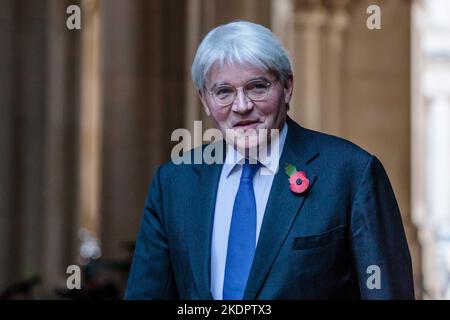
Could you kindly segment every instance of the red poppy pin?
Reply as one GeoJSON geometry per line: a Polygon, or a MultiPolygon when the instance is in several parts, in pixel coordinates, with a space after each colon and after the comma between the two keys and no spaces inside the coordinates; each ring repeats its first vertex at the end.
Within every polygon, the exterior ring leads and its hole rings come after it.
{"type": "Polygon", "coordinates": [[[285,171],[286,173],[289,177],[290,189],[292,192],[301,194],[307,190],[309,186],[309,180],[306,176],[305,172],[301,171],[297,171],[296,167],[294,165],[290,164],[286,164],[285,171]]]}

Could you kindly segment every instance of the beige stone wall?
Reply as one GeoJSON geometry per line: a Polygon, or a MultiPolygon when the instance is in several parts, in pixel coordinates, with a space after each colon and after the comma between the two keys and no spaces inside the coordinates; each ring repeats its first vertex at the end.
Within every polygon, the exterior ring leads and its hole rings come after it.
{"type": "Polygon", "coordinates": [[[77,1],[60,1],[6,0],[0,2],[0,37],[2,44],[0,51],[0,108],[1,112],[0,121],[1,152],[0,172],[0,291],[20,280],[28,279],[38,275],[44,285],[51,284],[51,289],[64,275],[66,266],[75,261],[76,238],[77,158],[79,90],[78,75],[79,71],[78,56],[79,35],[69,32],[65,27],[65,9],[68,3],[76,5],[77,1]]]}
{"type": "Polygon", "coordinates": [[[411,48],[410,25],[411,3],[407,1],[360,1],[351,11],[350,26],[348,30],[348,45],[346,50],[344,66],[345,84],[343,103],[343,136],[363,146],[381,160],[390,178],[402,215],[412,256],[417,295],[420,297],[421,268],[420,263],[420,250],[417,238],[417,233],[411,218],[411,113],[410,62],[411,48]],[[365,9],[370,4],[377,4],[382,8],[382,30],[372,30],[362,27],[365,23],[365,9]]]}
{"type": "Polygon", "coordinates": [[[124,243],[135,240],[141,216],[145,198],[150,181],[156,167],[169,159],[171,146],[170,137],[172,130],[183,126],[183,104],[185,80],[184,76],[185,64],[184,58],[185,44],[183,31],[185,27],[185,3],[181,1],[132,1],[112,0],[102,6],[102,41],[101,45],[102,55],[102,110],[103,116],[102,141],[102,160],[100,213],[101,217],[100,236],[102,242],[103,256],[107,258],[117,258],[127,256],[124,243]]]}
{"type": "Polygon", "coordinates": [[[399,0],[385,1],[295,1],[295,14],[287,17],[294,20],[293,60],[295,68],[295,86],[294,101],[291,114],[295,119],[307,127],[343,137],[359,145],[379,158],[382,162],[389,176],[400,207],[412,256],[417,292],[420,298],[421,269],[420,264],[420,250],[417,238],[417,233],[411,219],[411,203],[410,106],[410,53],[411,49],[410,28],[411,2],[399,0]],[[366,27],[367,7],[374,4],[381,8],[381,30],[370,30],[366,27]]]}

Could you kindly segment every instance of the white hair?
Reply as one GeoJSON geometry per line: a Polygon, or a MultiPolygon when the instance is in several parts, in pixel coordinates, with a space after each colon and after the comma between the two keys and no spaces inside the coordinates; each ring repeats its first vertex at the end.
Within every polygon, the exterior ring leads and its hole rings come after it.
{"type": "Polygon", "coordinates": [[[277,37],[267,28],[261,25],[245,21],[235,21],[230,23],[218,26],[209,32],[199,45],[192,65],[191,74],[195,85],[198,90],[203,90],[206,78],[212,66],[217,62],[221,68],[225,63],[238,65],[249,64],[260,69],[271,71],[285,84],[290,74],[292,74],[292,66],[287,52],[277,37]]]}

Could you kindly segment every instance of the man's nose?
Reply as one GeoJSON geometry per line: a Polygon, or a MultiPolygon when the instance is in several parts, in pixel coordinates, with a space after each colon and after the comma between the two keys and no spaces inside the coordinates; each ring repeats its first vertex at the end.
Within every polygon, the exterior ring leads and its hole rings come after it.
{"type": "Polygon", "coordinates": [[[234,112],[241,113],[246,113],[252,110],[253,106],[253,101],[246,96],[244,91],[243,88],[239,88],[241,89],[237,89],[236,97],[234,103],[233,101],[232,109],[234,112]]]}

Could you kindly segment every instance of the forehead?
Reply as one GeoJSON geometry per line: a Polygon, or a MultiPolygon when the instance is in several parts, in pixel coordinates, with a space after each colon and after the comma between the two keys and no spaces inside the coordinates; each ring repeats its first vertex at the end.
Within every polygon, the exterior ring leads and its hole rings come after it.
{"type": "Polygon", "coordinates": [[[267,70],[262,69],[248,64],[233,64],[225,63],[222,67],[219,63],[215,63],[211,68],[208,74],[206,81],[208,85],[212,86],[220,84],[228,84],[232,85],[237,86],[252,80],[260,78],[265,78],[269,80],[273,77],[273,73],[267,70]]]}

